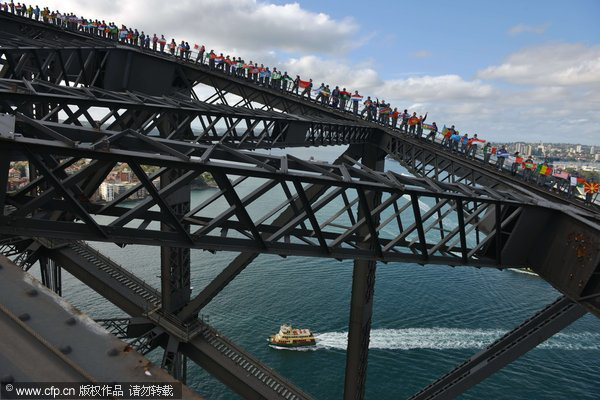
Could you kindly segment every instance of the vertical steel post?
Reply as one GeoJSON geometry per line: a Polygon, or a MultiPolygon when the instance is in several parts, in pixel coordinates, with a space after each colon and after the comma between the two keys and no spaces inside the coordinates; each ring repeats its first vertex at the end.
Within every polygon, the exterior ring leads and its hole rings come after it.
{"type": "MultiPolygon", "coordinates": [[[[368,359],[368,348],[369,344],[376,269],[376,261],[355,260],[354,262],[347,352],[344,392],[344,399],[364,399],[368,359]]],[[[374,146],[364,145],[362,162],[365,166],[378,171],[382,171],[384,166],[385,154],[374,146]]],[[[381,201],[381,196],[369,191],[366,195],[369,209],[373,210],[381,201]]],[[[369,234],[368,224],[364,224],[360,230],[360,235],[364,237],[369,234]]],[[[371,216],[365,216],[359,207],[358,218],[374,218],[371,216]]],[[[374,251],[370,243],[365,242],[363,246],[374,251]]]]}
{"type": "MultiPolygon", "coordinates": [[[[190,301],[191,295],[190,264],[190,248],[177,248],[161,246],[161,282],[162,304],[163,309],[168,312],[174,312],[182,308],[190,301]]],[[[190,211],[191,191],[191,185],[185,185],[164,199],[176,216],[180,216],[190,211]]],[[[161,176],[160,181],[160,187],[165,187],[180,177],[185,172],[181,171],[171,170],[161,176]]],[[[177,122],[172,125],[167,121],[164,120],[159,129],[163,137],[171,131],[169,128],[175,129],[177,122]]],[[[167,224],[161,223],[161,231],[173,231],[167,224]]],[[[187,230],[189,230],[189,225],[184,225],[187,230]]]]}

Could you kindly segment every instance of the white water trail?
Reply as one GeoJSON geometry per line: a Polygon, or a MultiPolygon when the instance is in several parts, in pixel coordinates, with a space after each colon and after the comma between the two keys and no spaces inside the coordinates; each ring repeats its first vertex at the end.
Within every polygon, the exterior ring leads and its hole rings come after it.
{"type": "Polygon", "coordinates": [[[509,268],[509,270],[515,272],[529,275],[538,276],[540,276],[539,275],[533,272],[521,269],[513,268],[509,268]]]}
{"type": "MultiPolygon", "coordinates": [[[[433,349],[437,350],[452,349],[482,349],[503,335],[506,331],[498,329],[472,329],[450,328],[408,328],[406,329],[375,329],[371,331],[370,344],[369,348],[374,349],[403,350],[420,349],[433,349]]],[[[537,348],[548,349],[577,350],[600,350],[600,333],[584,332],[586,333],[559,333],[542,344],[537,348]]],[[[338,349],[345,350],[347,346],[347,332],[327,332],[314,335],[317,341],[317,349],[338,349]]]]}

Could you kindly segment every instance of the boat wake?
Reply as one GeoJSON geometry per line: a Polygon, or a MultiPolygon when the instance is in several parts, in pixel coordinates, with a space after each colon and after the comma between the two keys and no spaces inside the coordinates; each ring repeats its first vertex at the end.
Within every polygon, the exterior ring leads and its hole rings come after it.
{"type": "MultiPolygon", "coordinates": [[[[370,344],[369,348],[374,349],[402,350],[423,349],[482,349],[503,335],[505,331],[497,329],[471,329],[449,328],[409,328],[405,329],[375,329],[371,331],[370,344]]],[[[587,332],[583,333],[560,333],[538,346],[538,348],[545,349],[580,350],[600,350],[600,333],[587,332]]],[[[316,349],[338,349],[345,350],[347,346],[347,332],[327,332],[314,335],[317,341],[316,349]]]]}
{"type": "Polygon", "coordinates": [[[521,269],[513,268],[509,268],[510,271],[525,274],[535,276],[539,276],[539,275],[533,272],[521,269]]]}
{"type": "Polygon", "coordinates": [[[318,345],[312,346],[292,347],[284,347],[273,345],[269,345],[269,347],[278,350],[301,351],[314,351],[319,350],[319,349],[318,345]]]}

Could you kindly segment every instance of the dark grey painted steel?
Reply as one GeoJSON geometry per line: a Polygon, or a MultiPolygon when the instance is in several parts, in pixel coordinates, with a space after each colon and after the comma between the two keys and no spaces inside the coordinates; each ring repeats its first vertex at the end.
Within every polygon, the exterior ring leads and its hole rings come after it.
{"type": "MultiPolygon", "coordinates": [[[[116,338],[98,325],[93,320],[47,289],[30,275],[24,272],[7,258],[0,256],[0,349],[0,376],[4,379],[19,382],[114,382],[118,381],[135,382],[174,382],[173,378],[139,354],[128,349],[127,344],[116,338]]],[[[184,386],[184,398],[189,399],[201,398],[184,386]]]]}
{"type": "MultiPolygon", "coordinates": [[[[298,399],[311,398],[273,371],[235,345],[228,339],[205,323],[202,323],[195,336],[185,343],[180,344],[180,350],[193,361],[200,364],[222,381],[245,398],[287,399],[293,395],[298,399]]],[[[48,254],[62,264],[69,272],[117,306],[132,316],[142,316],[160,306],[160,293],[105,256],[101,255],[84,243],[80,242],[73,243],[69,242],[67,246],[55,246],[51,243],[44,243],[49,247],[56,247],[48,254]]],[[[176,324],[183,324],[175,316],[156,320],[160,323],[167,324],[171,319],[176,324]]],[[[172,325],[163,325],[166,330],[172,329],[172,325]]],[[[150,347],[155,348],[156,344],[150,347]]]]}
{"type": "MultiPolygon", "coordinates": [[[[158,221],[172,228],[187,227],[145,237],[145,243],[220,250],[233,249],[244,252],[197,299],[190,301],[177,318],[160,310],[146,313],[158,325],[143,340],[143,349],[155,348],[158,342],[169,349],[163,333],[171,335],[170,355],[178,355],[172,336],[182,337],[179,318],[193,321],[194,315],[265,248],[275,254],[309,255],[359,259],[355,264],[345,396],[350,399],[363,397],[375,266],[374,260],[500,266],[532,266],[544,279],[599,316],[600,287],[598,235],[600,215],[596,210],[565,200],[468,160],[376,124],[366,123],[347,113],[195,65],[180,62],[167,57],[15,17],[0,15],[4,35],[0,39],[1,75],[24,81],[0,81],[0,106],[14,113],[10,105],[18,105],[19,127],[27,138],[9,137],[3,143],[14,159],[30,159],[42,173],[38,179],[36,169],[28,189],[15,194],[0,193],[7,217],[1,217],[0,231],[28,236],[82,237],[126,243],[129,236],[144,237],[143,228],[127,232],[124,221],[139,218],[158,221]],[[168,176],[174,169],[211,171],[218,178],[220,195],[230,202],[229,215],[237,214],[239,222],[226,224],[227,214],[203,220],[185,211],[162,215],[148,210],[154,204],[165,206],[167,197],[186,187],[185,179],[177,179],[130,212],[118,206],[125,196],[106,206],[96,207],[86,201],[117,161],[161,166],[160,171],[149,179],[168,176]],[[336,167],[289,158],[276,158],[238,152],[226,147],[194,147],[180,141],[193,136],[188,122],[193,114],[204,115],[202,139],[206,142],[222,141],[213,130],[220,118],[228,124],[227,138],[232,146],[253,148],[307,144],[311,145],[359,143],[365,130],[380,129],[368,139],[422,178],[408,179],[399,175],[376,173],[363,164],[357,169],[354,162],[336,167]],[[252,220],[241,208],[278,183],[284,188],[288,216],[269,226],[252,220]],[[340,196],[347,207],[358,202],[361,215],[349,215],[352,224],[343,235],[335,235],[318,224],[315,211],[340,196]],[[196,223],[204,227],[195,232],[236,230],[248,238],[247,242],[191,243],[185,228],[196,223]],[[109,113],[99,129],[80,127],[81,119],[98,128],[86,109],[94,102],[107,106],[112,101],[126,110],[108,127],[109,113]],[[263,177],[271,181],[250,196],[242,199],[226,175],[263,177]],[[176,99],[151,99],[140,93],[180,96],[199,84],[211,86],[216,92],[202,103],[176,99]],[[162,134],[173,141],[161,141],[144,136],[165,122],[154,117],[161,107],[181,119],[162,134]],[[67,177],[64,167],[85,155],[94,159],[92,170],[67,177]],[[88,229],[79,230],[44,216],[47,212],[85,220],[88,229]],[[400,232],[398,238],[387,241],[378,239],[378,230],[396,218],[400,232]],[[545,254],[538,235],[531,235],[531,225],[554,237],[553,254],[545,254]],[[278,247],[272,243],[287,235],[311,245],[304,249],[292,246],[278,247]],[[93,222],[91,214],[113,215],[121,225],[102,227],[93,222]],[[45,83],[33,82],[34,78],[66,85],[82,85],[89,88],[63,91],[45,83]],[[161,78],[148,85],[148,75],[133,73],[140,64],[161,78]],[[405,228],[400,214],[411,207],[415,223],[405,228]],[[455,214],[459,227],[445,231],[443,222],[455,214]],[[436,199],[430,210],[421,210],[419,199],[436,199]],[[51,110],[42,103],[44,97],[64,105],[51,110]],[[395,214],[380,223],[381,212],[392,206],[395,214]],[[441,239],[433,243],[427,235],[439,226],[441,239]],[[386,193],[392,195],[379,205],[366,203],[386,193]],[[217,159],[241,163],[247,166],[218,165],[217,159]],[[240,96],[236,104],[229,104],[224,93],[240,96]],[[393,252],[397,244],[411,252],[399,256],[393,252]],[[469,248],[468,234],[476,231],[476,244],[469,248]],[[67,112],[69,119],[58,123],[57,111],[67,112]],[[41,196],[29,197],[36,187],[46,191],[41,196]],[[407,195],[411,200],[400,207],[397,198],[407,195]],[[236,130],[243,120],[247,127],[242,135],[236,130]],[[349,200],[347,190],[357,190],[357,197],[349,200]],[[91,86],[130,93],[104,92],[91,86]],[[321,193],[323,187],[334,187],[333,193],[321,193]],[[48,156],[69,157],[60,163],[48,156]],[[351,244],[352,252],[335,246],[351,244]],[[64,107],[68,103],[79,107],[74,111],[64,107]],[[288,114],[305,115],[298,121],[288,114]],[[292,196],[288,185],[300,192],[292,196]],[[92,147],[83,148],[75,142],[83,142],[92,147]],[[305,191],[300,183],[314,185],[305,191]],[[23,218],[34,210],[34,219],[23,218]],[[65,200],[52,199],[58,192],[65,200]],[[47,116],[42,123],[32,120],[47,116]],[[344,121],[356,127],[344,128],[344,121]],[[158,161],[153,165],[149,153],[158,161]]],[[[246,398],[304,398],[302,393],[277,380],[235,346],[207,327],[196,332],[180,349],[246,398]],[[258,384],[256,378],[267,384],[268,390],[258,384]]],[[[522,328],[497,346],[503,355],[447,390],[460,393],[536,343],[522,328]]],[[[134,313],[147,308],[148,300],[130,286],[117,287],[108,297],[134,313]]],[[[87,266],[77,273],[98,289],[106,284],[97,269],[87,266]]],[[[555,319],[559,325],[577,314],[573,311],[555,319]]],[[[549,336],[561,326],[548,324],[542,331],[549,336]]],[[[39,256],[31,248],[28,261],[39,256]]],[[[67,252],[50,246],[50,253],[67,252]]],[[[8,243],[8,249],[22,247],[8,243]]]]}
{"type": "MultiPolygon", "coordinates": [[[[370,335],[373,307],[376,270],[376,261],[355,260],[353,268],[352,286],[346,359],[344,390],[344,400],[358,400],[363,399],[365,395],[370,335]]],[[[359,188],[359,206],[358,219],[367,218],[369,223],[362,226],[359,231],[364,238],[371,234],[371,240],[362,242],[359,246],[376,251],[379,244],[375,227],[379,222],[377,217],[371,219],[372,211],[381,204],[381,194],[372,191],[366,194],[359,188]]],[[[362,160],[363,165],[375,171],[382,171],[384,167],[385,154],[376,147],[365,148],[362,160]]]]}
{"type": "MultiPolygon", "coordinates": [[[[305,224],[311,216],[304,210],[285,226],[279,227],[259,221],[229,221],[225,213],[212,219],[179,212],[180,223],[201,226],[196,230],[192,229],[191,237],[180,230],[168,232],[126,227],[134,218],[178,225],[167,213],[156,213],[148,209],[186,184],[185,180],[165,187],[133,208],[101,206],[73,194],[65,200],[54,199],[49,195],[54,190],[60,193],[69,193],[70,188],[95,171],[91,163],[87,168],[62,180],[50,175],[50,166],[45,172],[51,180],[52,188],[42,195],[30,200],[18,193],[10,196],[19,208],[28,209],[42,208],[70,210],[78,201],[76,216],[89,223],[84,224],[40,219],[21,210],[0,219],[6,221],[0,228],[1,232],[24,235],[43,232],[50,237],[161,245],[219,250],[227,249],[285,255],[306,255],[324,257],[373,259],[458,264],[453,249],[441,247],[442,254],[422,255],[394,251],[395,247],[424,246],[424,236],[420,234],[418,243],[378,238],[380,245],[372,250],[354,246],[361,240],[356,228],[364,224],[375,226],[372,214],[367,216],[345,232],[320,229],[320,233],[327,242],[327,247],[315,247],[310,241],[316,231],[314,224],[305,224]],[[108,224],[99,224],[91,219],[91,214],[119,217],[108,224]],[[243,231],[254,236],[241,238],[229,234],[227,230],[243,231]],[[301,243],[290,243],[284,240],[288,234],[305,241],[301,243]],[[221,236],[210,235],[209,227],[224,230],[221,236]],[[266,240],[256,241],[257,232],[268,234],[266,240]]],[[[377,215],[401,200],[401,196],[407,194],[413,206],[424,207],[420,199],[463,199],[465,204],[491,204],[497,201],[482,189],[468,189],[456,184],[433,185],[427,181],[374,171],[363,165],[353,166],[349,163],[337,166],[318,162],[308,162],[289,157],[277,157],[237,151],[223,146],[211,146],[145,137],[143,141],[137,134],[107,134],[108,140],[117,137],[108,148],[96,149],[82,143],[73,150],[67,142],[15,137],[2,140],[7,149],[13,148],[28,157],[34,152],[95,159],[99,162],[123,162],[213,173],[263,178],[293,187],[295,181],[325,185],[335,190],[312,206],[320,208],[345,194],[356,196],[348,191],[352,188],[393,195],[393,202],[385,202],[385,207],[377,209],[377,215]],[[200,159],[188,159],[192,155],[200,159]]],[[[468,260],[478,266],[497,265],[493,260],[480,258],[474,250],[468,260]]],[[[221,194],[232,193],[225,180],[220,179],[221,194]]],[[[525,205],[515,200],[503,200],[503,204],[525,205]]],[[[242,208],[234,202],[231,209],[239,212],[242,208]]],[[[40,167],[42,160],[33,158],[40,167]]],[[[417,223],[417,229],[421,229],[423,224],[417,223]]]]}
{"type": "Polygon", "coordinates": [[[154,131],[159,128],[162,137],[169,138],[179,137],[204,143],[217,142],[240,148],[257,148],[335,145],[366,142],[376,137],[376,129],[361,121],[352,122],[326,117],[313,116],[309,118],[276,112],[210,104],[178,95],[170,97],[149,96],[138,92],[116,93],[97,88],[68,88],[41,81],[25,81],[0,79],[0,112],[25,112],[33,104],[37,107],[43,104],[56,104],[44,118],[50,119],[63,111],[70,116],[55,127],[60,133],[61,125],[75,125],[88,124],[97,129],[105,129],[110,123],[110,129],[126,129],[122,122],[127,116],[127,112],[144,113],[145,117],[139,121],[137,128],[144,134],[155,135],[154,131]],[[191,123],[203,125],[201,129],[188,129],[191,123]],[[215,127],[227,126],[227,130],[219,132],[215,127]],[[94,111],[93,118],[88,111],[92,106],[94,111]]]}
{"type": "MultiPolygon", "coordinates": [[[[179,314],[181,320],[186,320],[194,316],[214,298],[219,293],[257,257],[260,253],[241,253],[187,305],[179,314]]],[[[273,221],[273,225],[280,227],[288,223],[301,209],[300,200],[296,199],[287,206],[287,208],[273,221]]],[[[327,187],[323,185],[313,185],[305,190],[305,196],[308,201],[313,202],[320,198],[326,192],[327,187]]],[[[356,146],[349,146],[351,147],[333,162],[334,166],[342,163],[345,156],[350,156],[353,158],[358,158],[362,152],[362,147],[356,146]]],[[[285,193],[291,197],[289,191],[285,193]]]]}
{"type": "Polygon", "coordinates": [[[443,400],[455,398],[497,371],[514,361],[519,357],[562,330],[581,317],[586,314],[586,310],[565,296],[563,296],[537,313],[532,317],[488,346],[483,350],[410,398],[412,400],[443,400]]]}

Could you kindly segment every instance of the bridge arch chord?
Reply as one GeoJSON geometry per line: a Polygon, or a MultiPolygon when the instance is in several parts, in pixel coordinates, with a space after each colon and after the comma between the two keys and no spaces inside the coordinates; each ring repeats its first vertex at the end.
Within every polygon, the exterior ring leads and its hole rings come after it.
{"type": "Polygon", "coordinates": [[[39,121],[22,120],[23,135],[2,141],[13,157],[30,160],[40,171],[40,178],[21,191],[7,194],[5,202],[16,209],[5,216],[7,224],[1,229],[15,233],[41,229],[51,236],[76,239],[84,230],[87,239],[132,243],[161,244],[210,250],[256,251],[284,255],[304,255],[337,258],[358,258],[458,265],[466,262],[484,266],[499,266],[495,257],[479,259],[478,255],[491,239],[496,222],[509,225],[524,206],[535,206],[508,199],[498,200],[482,190],[468,190],[453,184],[434,185],[419,179],[372,171],[349,158],[341,165],[304,161],[291,156],[277,157],[235,150],[221,144],[205,145],[144,136],[137,131],[111,132],[77,126],[61,134],[39,121]],[[108,204],[96,203],[80,192],[77,185],[92,175],[97,165],[108,162],[128,164],[140,182],[126,192],[131,197],[138,191],[145,190],[152,195],[133,208],[122,208],[123,197],[108,204]],[[164,197],[208,171],[215,179],[220,195],[183,215],[177,215],[165,208],[164,197]],[[271,226],[270,222],[286,206],[304,196],[305,185],[318,184],[329,187],[328,193],[316,202],[303,204],[292,221],[282,227],[271,226]],[[71,210],[85,224],[43,220],[39,212],[54,209],[71,210]],[[363,195],[371,192],[381,193],[382,204],[361,219],[357,217],[363,195]],[[152,179],[170,169],[186,171],[181,177],[165,188],[153,189],[152,179]],[[281,202],[265,213],[251,216],[246,210],[257,207],[268,197],[279,198],[281,202]],[[258,189],[247,195],[240,194],[235,185],[236,180],[250,178],[258,182],[258,189]],[[59,177],[58,172],[64,172],[73,158],[91,160],[76,173],[59,177]],[[220,198],[225,199],[230,208],[216,215],[212,213],[202,214],[220,198]],[[152,222],[168,224],[178,232],[160,232],[152,222]],[[40,195],[32,198],[28,193],[44,184],[50,187],[40,195]],[[91,215],[111,217],[112,221],[100,225],[91,215]],[[361,249],[359,243],[373,241],[373,250],[361,249]],[[369,226],[369,234],[362,236],[357,233],[363,226],[369,226]],[[498,208],[503,212],[500,219],[492,217],[498,208]],[[161,213],[150,210],[155,205],[160,207],[161,213]],[[381,223],[374,224],[371,218],[381,218],[381,223]],[[191,227],[190,235],[184,227],[191,227]],[[46,161],[51,156],[54,162],[46,161]]]}
{"type": "Polygon", "coordinates": [[[73,88],[55,85],[42,81],[0,79],[0,111],[8,113],[21,113],[42,121],[55,122],[54,129],[61,131],[61,125],[76,126],[90,126],[97,129],[124,130],[131,126],[132,117],[137,121],[136,125],[143,135],[159,135],[171,139],[184,139],[202,143],[220,143],[239,148],[259,148],[334,145],[365,143],[376,138],[375,130],[367,125],[326,118],[307,120],[301,117],[270,111],[253,110],[219,105],[213,105],[176,95],[169,97],[152,96],[137,92],[118,93],[97,88],[73,88]]]}

